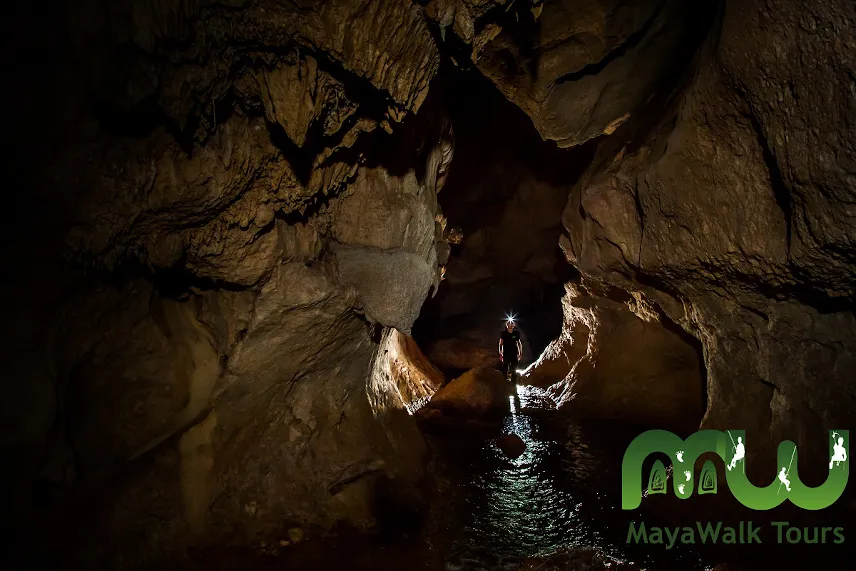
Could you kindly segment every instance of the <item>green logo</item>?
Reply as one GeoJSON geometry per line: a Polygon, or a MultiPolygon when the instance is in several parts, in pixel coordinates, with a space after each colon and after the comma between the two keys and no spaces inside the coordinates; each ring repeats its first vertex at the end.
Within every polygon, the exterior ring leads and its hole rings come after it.
{"type": "Polygon", "coordinates": [[[627,448],[622,465],[622,510],[633,510],[640,506],[643,495],[667,493],[667,480],[672,479],[674,492],[679,499],[688,499],[697,488],[698,494],[717,494],[716,468],[710,460],[705,461],[696,483],[695,462],[703,453],[715,453],[726,463],[726,483],[736,499],[746,507],[756,510],[767,510],[777,507],[787,499],[797,506],[807,510],[819,510],[832,505],[843,493],[849,477],[849,430],[830,431],[828,478],[822,485],[812,488],[805,486],[799,479],[797,446],[791,441],[780,442],[776,460],[780,469],[772,483],[765,487],[757,487],[750,483],[745,474],[745,463],[747,446],[744,431],[733,430],[724,432],[712,430],[698,431],[684,441],[671,432],[663,430],[650,430],[636,437],[627,448]],[[648,456],[657,452],[667,454],[672,462],[671,475],[661,460],[656,460],[649,475],[647,491],[641,491],[643,463],[648,456]]]}

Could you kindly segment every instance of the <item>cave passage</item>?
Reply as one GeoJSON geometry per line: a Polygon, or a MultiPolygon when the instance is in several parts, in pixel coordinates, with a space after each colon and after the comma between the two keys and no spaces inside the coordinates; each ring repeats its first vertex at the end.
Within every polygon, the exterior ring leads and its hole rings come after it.
{"type": "Polygon", "coordinates": [[[473,70],[463,70],[448,64],[441,71],[437,87],[452,121],[456,152],[444,187],[438,198],[447,226],[462,236],[451,244],[451,253],[437,295],[427,300],[413,329],[414,337],[432,361],[448,375],[455,376],[476,366],[499,366],[496,346],[507,315],[513,314],[524,341],[521,368],[534,360],[561,333],[563,285],[574,277],[574,270],[564,259],[558,244],[562,230],[561,215],[573,184],[592,160],[594,144],[571,150],[558,149],[554,142],[543,142],[528,117],[499,93],[491,82],[473,70]]]}
{"type": "MultiPolygon", "coordinates": [[[[528,117],[506,99],[481,74],[448,66],[439,74],[438,87],[453,124],[455,155],[439,200],[448,230],[462,238],[451,241],[450,256],[437,294],[425,302],[412,334],[429,360],[450,379],[471,378],[473,368],[501,368],[496,345],[508,315],[513,315],[525,350],[518,368],[518,381],[500,406],[501,413],[479,431],[464,424],[452,432],[425,430],[440,460],[440,472],[459,489],[449,493],[447,529],[442,534],[454,538],[446,559],[446,569],[515,569],[525,558],[593,546],[619,560],[656,563],[658,569],[703,569],[703,557],[690,549],[654,555],[626,545],[627,518],[612,499],[619,486],[619,469],[624,448],[643,427],[620,421],[590,421],[568,417],[556,410],[562,395],[548,389],[563,380],[568,369],[544,367],[542,361],[556,347],[568,317],[568,285],[580,279],[559,248],[563,212],[574,184],[592,161],[597,140],[568,151],[541,139],[528,117]],[[519,439],[520,456],[510,455],[502,443],[512,435],[519,439]],[[540,376],[527,376],[537,364],[540,376]]],[[[611,305],[596,314],[616,329],[612,347],[602,349],[608,362],[598,367],[638,383],[657,383],[659,369],[621,356],[627,344],[637,344],[659,362],[679,344],[679,354],[664,358],[678,372],[701,364],[700,348],[675,334],[645,324],[625,307],[630,298],[625,292],[609,291],[611,305]],[[636,379],[635,367],[646,371],[636,379]]],[[[582,325],[583,335],[572,340],[583,358],[590,328],[582,325]]],[[[697,426],[703,411],[703,403],[695,403],[689,424],[697,426]]],[[[697,374],[688,379],[703,396],[703,378],[697,374]]]]}

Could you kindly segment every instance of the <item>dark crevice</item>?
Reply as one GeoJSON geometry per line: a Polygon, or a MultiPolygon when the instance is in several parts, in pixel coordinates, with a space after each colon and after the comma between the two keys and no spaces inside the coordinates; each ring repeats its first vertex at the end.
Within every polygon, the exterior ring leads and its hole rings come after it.
{"type": "MultiPolygon", "coordinates": [[[[707,276],[705,281],[707,289],[719,288],[723,290],[743,289],[750,292],[754,292],[770,300],[783,301],[792,300],[815,309],[822,314],[828,314],[841,312],[856,313],[856,300],[851,296],[834,296],[810,283],[793,282],[786,284],[774,284],[764,281],[756,275],[732,271],[731,267],[725,268],[709,264],[703,264],[707,276]]],[[[642,284],[661,284],[652,286],[665,291],[669,291],[664,280],[640,273],[636,278],[642,284]]],[[[686,275],[686,279],[690,281],[694,279],[694,275],[686,275]]],[[[794,270],[798,277],[800,272],[794,270]]]]}
{"type": "Polygon", "coordinates": [[[282,155],[288,162],[297,179],[303,186],[307,186],[310,180],[313,165],[314,153],[310,151],[308,146],[302,147],[293,142],[287,134],[282,126],[276,123],[266,122],[271,141],[280,151],[282,155]]]}
{"type": "Polygon", "coordinates": [[[379,469],[368,469],[336,482],[333,485],[329,487],[328,491],[330,495],[334,496],[340,493],[345,487],[366,477],[376,475],[383,471],[379,469]]]}
{"type": "Polygon", "coordinates": [[[125,284],[129,283],[135,279],[142,278],[152,283],[155,288],[163,298],[182,301],[190,299],[193,289],[202,290],[245,291],[250,287],[221,280],[198,276],[184,267],[185,260],[181,260],[170,268],[152,268],[135,259],[128,258],[119,263],[109,271],[93,271],[87,273],[87,277],[94,280],[101,279],[110,284],[117,290],[121,290],[125,284]]]}
{"type": "Polygon", "coordinates": [[[774,154],[764,133],[763,128],[754,113],[747,116],[752,125],[762,152],[763,159],[768,171],[768,175],[775,200],[782,212],[786,226],[786,239],[787,257],[790,261],[792,235],[792,228],[793,206],[791,193],[784,181],[774,154]]]}
{"type": "Polygon", "coordinates": [[[640,29],[628,36],[625,41],[614,49],[598,62],[587,65],[578,71],[569,73],[559,77],[555,81],[556,85],[568,82],[573,82],[578,81],[587,76],[599,75],[609,64],[625,55],[630,50],[638,46],[647,35],[664,9],[665,2],[660,4],[640,29]]]}
{"type": "Polygon", "coordinates": [[[774,392],[780,390],[778,386],[771,382],[765,379],[761,378],[759,382],[768,387],[772,389],[774,392]]]}
{"type": "Polygon", "coordinates": [[[707,369],[704,356],[704,347],[700,339],[690,333],[671,318],[668,315],[657,303],[652,304],[656,313],[660,323],[666,329],[676,335],[686,343],[693,348],[696,355],[701,381],[702,411],[706,411],[708,406],[708,378],[707,369]]]}
{"type": "Polygon", "coordinates": [[[640,195],[638,180],[634,186],[633,193],[634,204],[639,218],[640,234],[639,246],[635,263],[641,268],[642,264],[642,253],[645,235],[645,214],[640,195]]]}
{"type": "Polygon", "coordinates": [[[748,306],[743,305],[743,308],[755,315],[759,317],[765,322],[769,322],[769,316],[761,311],[755,308],[748,306]]]}
{"type": "MultiPolygon", "coordinates": [[[[435,342],[460,343],[493,356],[505,313],[512,311],[519,317],[519,329],[526,338],[524,351],[536,359],[546,346],[558,337],[562,328],[564,284],[579,275],[566,261],[558,244],[563,230],[561,216],[572,187],[592,161],[598,142],[593,142],[574,149],[561,149],[552,141],[543,141],[528,116],[503,96],[492,82],[476,71],[460,69],[446,62],[435,80],[454,127],[456,146],[446,184],[438,199],[449,226],[462,229],[464,238],[460,245],[452,245],[446,281],[442,282],[435,296],[427,300],[413,329],[413,337],[430,353],[435,342]],[[517,226],[515,210],[525,217],[527,208],[545,208],[528,201],[557,204],[548,211],[532,226],[517,226]],[[489,275],[479,274],[459,284],[457,278],[477,265],[489,275]],[[502,244],[508,232],[519,232],[518,244],[493,247],[491,243],[502,244]],[[485,243],[483,252],[475,254],[470,240],[480,234],[485,243]],[[533,256],[542,262],[536,267],[526,266],[533,256]],[[519,248],[520,252],[512,256],[509,250],[519,248]]],[[[460,366],[447,362],[438,364],[445,374],[454,376],[462,372],[460,366]]]]}

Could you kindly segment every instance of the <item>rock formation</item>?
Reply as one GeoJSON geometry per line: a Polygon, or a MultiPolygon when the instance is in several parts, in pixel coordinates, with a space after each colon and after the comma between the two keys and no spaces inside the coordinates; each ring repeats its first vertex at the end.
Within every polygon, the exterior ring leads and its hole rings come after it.
{"type": "MultiPolygon", "coordinates": [[[[657,121],[626,125],[603,143],[591,168],[574,190],[563,218],[570,238],[563,242],[567,256],[583,274],[643,295],[702,342],[707,377],[708,407],[702,427],[744,426],[759,448],[773,446],[786,437],[801,443],[826,441],[825,430],[845,425],[856,396],[852,387],[854,319],[853,243],[856,227],[846,213],[855,193],[847,157],[853,157],[851,126],[839,119],[853,110],[852,81],[854,46],[837,33],[856,22],[852,4],[831,1],[808,9],[797,3],[728,3],[721,14],[718,33],[709,37],[684,88],[648,111],[657,121]]],[[[824,446],[807,445],[823,456],[824,446]]]]}
{"type": "Polygon", "coordinates": [[[515,459],[522,455],[525,451],[526,446],[524,441],[520,437],[515,434],[504,434],[497,439],[497,445],[509,459],[515,459]]]}
{"type": "Polygon", "coordinates": [[[854,339],[853,225],[852,130],[845,118],[852,111],[853,5],[835,0],[804,9],[797,2],[758,2],[699,3],[692,8],[681,2],[589,3],[587,10],[571,11],[558,1],[504,10],[501,2],[484,5],[472,34],[460,13],[472,13],[470,2],[436,4],[456,7],[451,24],[471,62],[530,117],[542,136],[569,147],[602,134],[594,161],[574,189],[562,218],[568,235],[561,242],[568,260],[590,283],[599,282],[636,296],[646,315],[662,313],[663,324],[675,323],[701,342],[707,383],[706,427],[742,426],[756,435],[759,452],[788,437],[800,442],[823,442],[826,429],[844,425],[855,400],[849,383],[854,339]]]}
{"type": "Polygon", "coordinates": [[[424,409],[430,419],[430,411],[438,411],[449,417],[453,417],[479,419],[499,416],[508,411],[509,405],[510,386],[503,376],[501,372],[493,368],[485,367],[471,370],[451,381],[445,386],[435,393],[424,409]]]}
{"type": "Polygon", "coordinates": [[[452,245],[444,281],[436,296],[427,301],[413,332],[434,363],[454,374],[476,367],[499,366],[497,345],[504,318],[510,311],[520,316],[519,328],[524,338],[524,362],[530,362],[561,331],[561,303],[562,285],[571,270],[557,245],[562,230],[560,213],[566,204],[573,183],[591,159],[588,146],[579,153],[566,152],[540,140],[526,116],[497,93],[494,86],[471,70],[441,75],[437,80],[445,93],[455,130],[456,152],[440,202],[451,226],[460,229],[463,235],[460,245],[452,245]]]}
{"type": "Polygon", "coordinates": [[[606,297],[607,291],[596,295],[569,284],[565,300],[565,323],[563,335],[544,352],[538,361],[521,374],[520,382],[547,388],[559,408],[580,417],[606,418],[645,425],[691,431],[697,427],[704,412],[704,388],[703,366],[699,352],[686,333],[667,329],[655,314],[643,312],[629,295],[621,301],[606,297]]]}
{"type": "Polygon", "coordinates": [[[64,204],[45,222],[63,231],[44,233],[11,268],[22,276],[39,263],[53,285],[33,292],[52,313],[30,312],[27,301],[9,319],[27,349],[9,358],[16,385],[4,384],[5,416],[14,427],[3,447],[14,451],[8,487],[11,518],[36,523],[52,514],[79,518],[80,537],[60,537],[46,542],[80,541],[77,554],[94,567],[105,561],[167,561],[188,544],[247,544],[281,537],[290,524],[321,531],[340,523],[367,530],[377,524],[377,494],[395,487],[413,493],[424,472],[422,440],[406,410],[436,389],[438,371],[422,366],[430,381],[394,371],[392,383],[375,374],[381,346],[414,347],[397,332],[408,333],[430,291],[437,288],[446,250],[437,201],[451,159],[452,135],[437,101],[427,99],[440,57],[419,8],[407,1],[353,2],[335,0],[314,6],[268,2],[126,4],[109,8],[93,2],[68,6],[55,63],[62,72],[49,79],[68,94],[62,125],[53,126],[54,144],[25,162],[43,169],[20,181],[43,201],[64,204]],[[95,494],[107,511],[79,511],[95,494]],[[93,541],[95,530],[109,530],[110,541],[93,541]]]}

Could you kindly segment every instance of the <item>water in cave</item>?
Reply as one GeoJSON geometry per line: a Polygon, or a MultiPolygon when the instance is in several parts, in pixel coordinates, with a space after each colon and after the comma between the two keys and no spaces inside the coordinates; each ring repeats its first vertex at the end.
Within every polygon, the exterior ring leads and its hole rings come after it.
{"type": "Polygon", "coordinates": [[[518,435],[526,445],[524,453],[516,458],[509,457],[493,438],[437,439],[441,455],[461,481],[459,505],[454,506],[457,527],[446,530],[455,538],[447,563],[447,569],[513,569],[528,557],[548,555],[564,549],[595,547],[617,560],[652,565],[659,569],[703,569],[705,562],[700,554],[681,546],[669,553],[658,553],[627,544],[628,517],[612,502],[615,490],[620,486],[619,467],[624,448],[642,430],[638,426],[592,420],[562,421],[550,407],[550,399],[535,387],[519,386],[509,398],[509,414],[502,419],[501,433],[518,435]]]}

